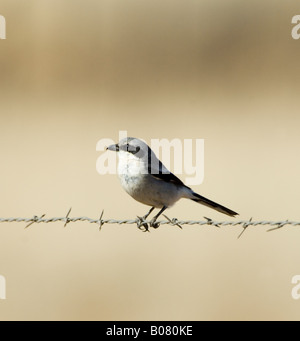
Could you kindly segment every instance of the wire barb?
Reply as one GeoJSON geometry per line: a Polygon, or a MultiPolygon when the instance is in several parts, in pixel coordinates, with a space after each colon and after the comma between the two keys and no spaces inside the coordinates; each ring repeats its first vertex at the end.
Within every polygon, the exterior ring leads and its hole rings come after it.
{"type": "Polygon", "coordinates": [[[286,225],[290,223],[289,222],[287,219],[286,221],[280,222],[278,222],[277,227],[272,228],[267,230],[267,232],[270,232],[280,229],[286,225]]]}
{"type": "Polygon", "coordinates": [[[70,221],[69,216],[69,215],[72,209],[72,207],[71,207],[68,212],[65,218],[65,222],[64,226],[65,228],[70,221]]]}
{"type": "Polygon", "coordinates": [[[41,217],[35,216],[33,217],[30,223],[25,226],[25,230],[26,229],[33,224],[38,222],[47,214],[44,214],[40,216],[41,217]]]}
{"type": "Polygon", "coordinates": [[[239,234],[238,239],[242,238],[241,237],[249,226],[250,226],[252,221],[252,216],[247,223],[246,221],[243,225],[242,224],[243,229],[241,233],[239,234]]]}
{"type": "Polygon", "coordinates": [[[103,225],[104,225],[104,221],[102,219],[104,214],[104,210],[103,209],[99,219],[99,230],[100,232],[103,225]]]}
{"type": "Polygon", "coordinates": [[[207,221],[206,225],[210,225],[215,226],[219,228],[220,228],[219,223],[214,222],[212,219],[204,216],[204,217],[207,221]]]}
{"type": "Polygon", "coordinates": [[[178,223],[178,219],[177,218],[173,218],[172,220],[165,215],[163,213],[163,215],[169,222],[172,226],[177,226],[181,229],[183,229],[181,225],[178,223]]]}

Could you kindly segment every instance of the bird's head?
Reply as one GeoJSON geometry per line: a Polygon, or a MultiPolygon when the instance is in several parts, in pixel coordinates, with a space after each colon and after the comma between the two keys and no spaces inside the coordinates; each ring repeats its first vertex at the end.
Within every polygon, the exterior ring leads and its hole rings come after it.
{"type": "Polygon", "coordinates": [[[134,156],[139,159],[148,159],[148,155],[152,152],[149,146],[143,141],[139,139],[132,137],[126,137],[116,144],[113,144],[105,149],[109,150],[124,154],[125,152],[129,157],[129,155],[134,156]]]}
{"type": "Polygon", "coordinates": [[[127,170],[129,163],[132,169],[136,167],[136,172],[144,174],[154,174],[165,173],[169,174],[169,171],[165,167],[159,160],[151,149],[145,142],[141,140],[136,138],[129,137],[123,139],[117,144],[112,145],[106,148],[109,150],[117,152],[119,157],[119,166],[123,167],[127,170]]]}
{"type": "Polygon", "coordinates": [[[148,156],[149,150],[150,149],[146,143],[139,139],[130,137],[128,137],[123,139],[118,143],[107,147],[107,150],[109,150],[121,153],[127,153],[133,155],[138,158],[143,158],[148,156]]]}

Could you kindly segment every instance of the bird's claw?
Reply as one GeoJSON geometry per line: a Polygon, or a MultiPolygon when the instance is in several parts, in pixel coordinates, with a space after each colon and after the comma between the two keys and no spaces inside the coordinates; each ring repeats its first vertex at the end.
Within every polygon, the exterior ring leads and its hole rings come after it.
{"type": "Polygon", "coordinates": [[[157,219],[152,219],[150,223],[150,227],[151,227],[155,229],[157,229],[160,225],[160,223],[155,220],[157,219]]]}
{"type": "Polygon", "coordinates": [[[145,222],[145,218],[143,217],[141,217],[137,216],[138,219],[137,224],[138,229],[142,230],[144,232],[149,232],[149,226],[147,222],[145,222]]]}
{"type": "MultiPolygon", "coordinates": [[[[141,217],[137,216],[138,220],[137,221],[137,225],[138,229],[142,230],[144,232],[149,232],[149,224],[145,221],[145,217],[141,217]]],[[[160,223],[155,220],[157,219],[152,219],[150,223],[150,227],[157,229],[160,225],[160,223]]]]}

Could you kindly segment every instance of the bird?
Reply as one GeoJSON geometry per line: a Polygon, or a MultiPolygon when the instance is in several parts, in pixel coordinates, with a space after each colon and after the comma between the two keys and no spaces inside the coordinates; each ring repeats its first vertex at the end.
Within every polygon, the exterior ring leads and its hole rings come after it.
{"type": "Polygon", "coordinates": [[[106,150],[117,152],[118,156],[118,174],[123,188],[132,198],[141,203],[152,207],[148,213],[142,217],[139,217],[143,223],[144,228],[148,231],[148,224],[145,222],[154,209],[161,209],[150,222],[150,227],[156,228],[160,226],[157,220],[162,213],[167,209],[173,206],[180,199],[185,198],[201,204],[232,217],[239,215],[236,212],[198,194],[189,187],[184,184],[179,178],[169,171],[145,142],[140,139],[131,137],[122,138],[119,143],[108,146],[106,150]]]}

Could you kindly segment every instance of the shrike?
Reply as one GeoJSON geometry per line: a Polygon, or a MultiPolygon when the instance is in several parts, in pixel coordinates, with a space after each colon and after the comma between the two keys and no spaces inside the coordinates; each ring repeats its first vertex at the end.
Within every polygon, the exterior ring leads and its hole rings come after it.
{"type": "Polygon", "coordinates": [[[119,160],[118,167],[118,174],[120,178],[122,187],[132,197],[139,202],[152,207],[150,211],[141,219],[146,220],[155,208],[161,209],[157,215],[150,222],[151,227],[157,228],[159,225],[156,221],[161,214],[168,208],[175,204],[179,199],[184,198],[190,199],[196,202],[209,207],[229,216],[234,216],[239,214],[196,193],[173,174],[162,164],[148,145],[139,139],[130,137],[122,139],[118,144],[107,147],[107,149],[118,153],[119,160]]]}

